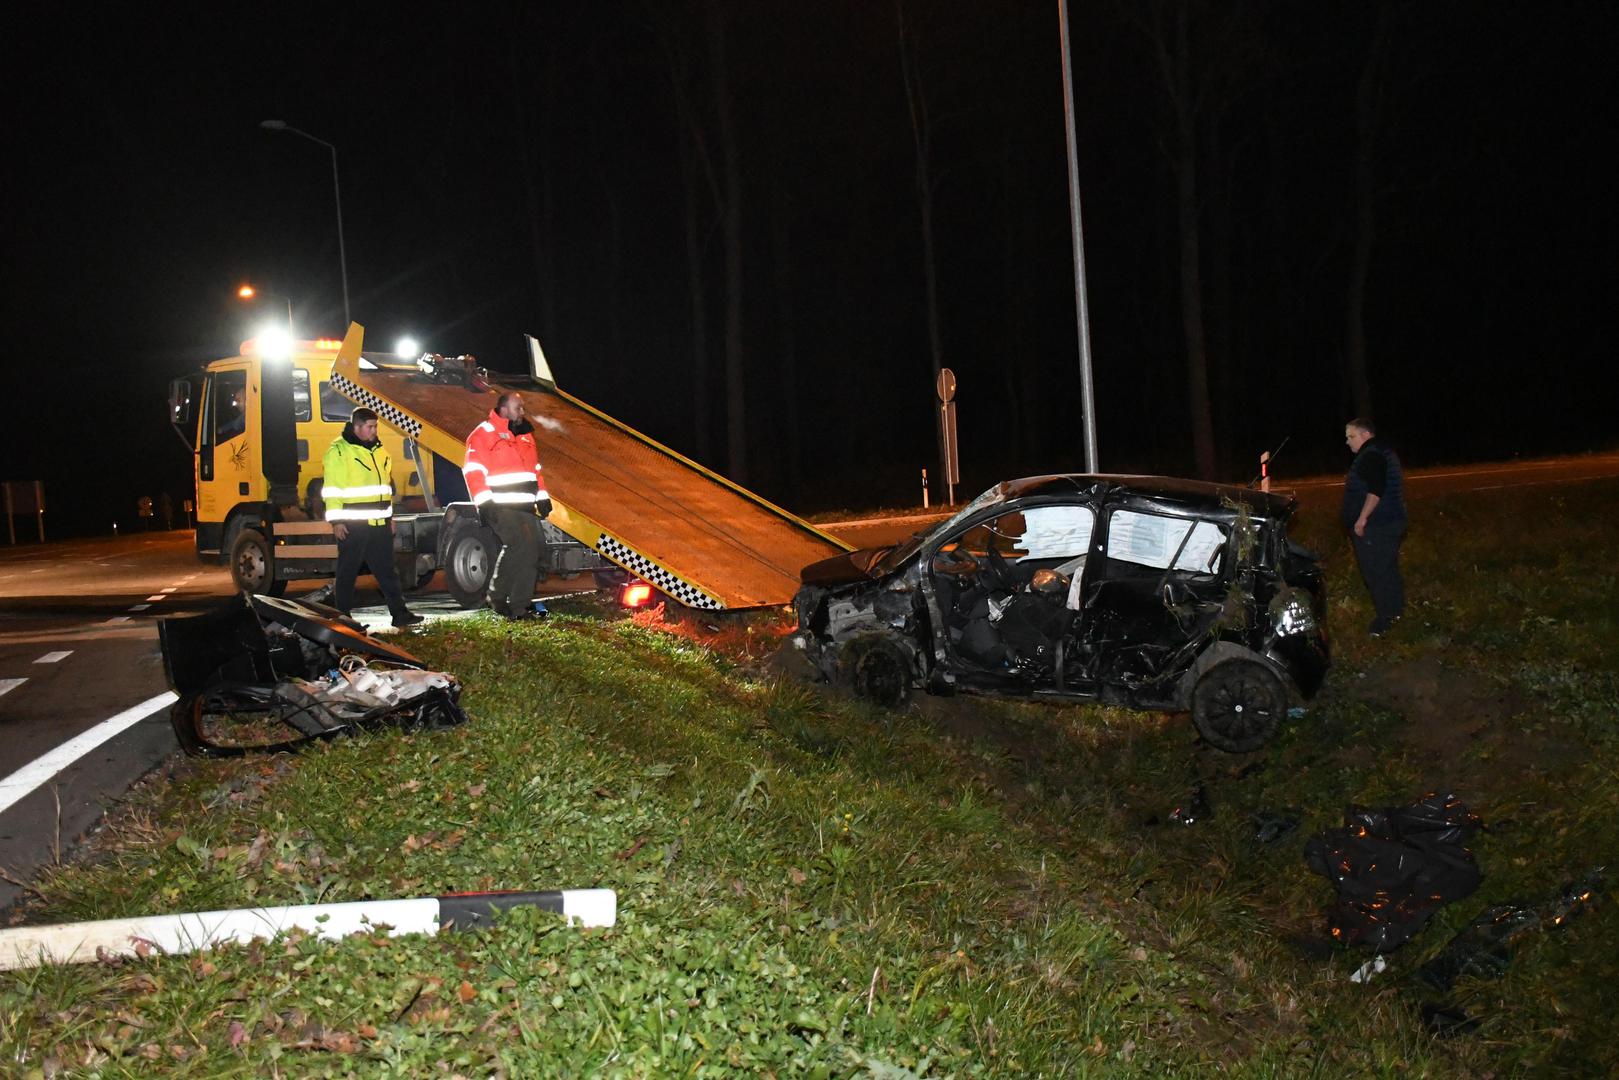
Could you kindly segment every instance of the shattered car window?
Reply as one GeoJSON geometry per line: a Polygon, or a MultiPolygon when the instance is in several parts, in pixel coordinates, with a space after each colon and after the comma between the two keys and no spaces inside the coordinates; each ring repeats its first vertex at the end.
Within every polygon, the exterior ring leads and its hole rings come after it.
{"type": "Polygon", "coordinates": [[[892,570],[902,564],[931,539],[948,534],[962,522],[985,508],[1005,501],[1005,496],[1001,488],[997,486],[986,491],[974,499],[949,519],[921,532],[891,549],[878,565],[881,570],[892,570]]]}
{"type": "Polygon", "coordinates": [[[1181,518],[1119,509],[1111,515],[1108,534],[1108,556],[1113,559],[1128,562],[1155,569],[1169,569],[1173,559],[1173,569],[1205,574],[1219,573],[1226,534],[1218,525],[1208,521],[1191,521],[1181,518]]]}

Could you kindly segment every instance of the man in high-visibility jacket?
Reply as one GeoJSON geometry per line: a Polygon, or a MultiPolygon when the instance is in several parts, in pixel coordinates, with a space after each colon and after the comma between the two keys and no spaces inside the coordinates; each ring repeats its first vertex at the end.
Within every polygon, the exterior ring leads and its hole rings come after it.
{"type": "Polygon", "coordinates": [[[532,425],[526,420],[521,394],[507,393],[500,395],[495,408],[468,436],[463,471],[470,497],[477,506],[481,521],[496,532],[502,546],[490,578],[487,595],[491,609],[510,619],[533,618],[532,602],[542,535],[539,522],[551,512],[552,506],[539,463],[532,425]]]}
{"type": "Polygon", "coordinates": [[[322,497],[327,519],[339,544],[334,595],[335,606],[348,615],[353,602],[356,579],[362,562],[367,565],[386,598],[394,627],[414,626],[424,619],[407,608],[393,561],[392,487],[390,457],[377,438],[378,416],[373,410],[360,406],[324,455],[322,497]]]}

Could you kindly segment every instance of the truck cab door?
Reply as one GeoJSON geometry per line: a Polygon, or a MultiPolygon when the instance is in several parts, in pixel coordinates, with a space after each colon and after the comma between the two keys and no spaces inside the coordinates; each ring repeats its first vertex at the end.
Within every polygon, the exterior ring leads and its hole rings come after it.
{"type": "Polygon", "coordinates": [[[250,496],[253,476],[249,434],[249,370],[245,364],[209,371],[203,394],[203,410],[198,432],[197,465],[198,519],[204,522],[219,522],[239,502],[250,496]]]}

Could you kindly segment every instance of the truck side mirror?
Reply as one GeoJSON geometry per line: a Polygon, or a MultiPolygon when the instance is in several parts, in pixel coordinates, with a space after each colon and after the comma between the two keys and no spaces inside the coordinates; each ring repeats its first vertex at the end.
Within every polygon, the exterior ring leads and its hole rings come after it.
{"type": "Polygon", "coordinates": [[[172,380],[169,385],[169,408],[171,424],[182,425],[189,423],[191,416],[191,382],[184,378],[172,380]]]}

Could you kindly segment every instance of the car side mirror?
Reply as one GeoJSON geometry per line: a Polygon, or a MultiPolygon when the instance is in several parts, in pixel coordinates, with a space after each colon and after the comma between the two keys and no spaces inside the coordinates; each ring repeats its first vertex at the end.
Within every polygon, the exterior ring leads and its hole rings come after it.
{"type": "Polygon", "coordinates": [[[169,410],[171,424],[182,425],[189,423],[191,416],[191,382],[184,378],[172,380],[169,385],[169,410]]]}

